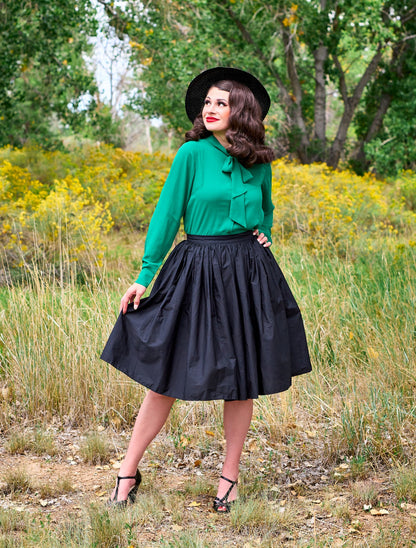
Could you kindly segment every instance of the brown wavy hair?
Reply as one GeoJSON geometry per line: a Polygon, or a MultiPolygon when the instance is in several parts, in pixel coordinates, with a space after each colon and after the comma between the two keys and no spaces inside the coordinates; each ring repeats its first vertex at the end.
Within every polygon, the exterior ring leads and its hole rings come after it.
{"type": "MultiPolygon", "coordinates": [[[[227,151],[239,160],[242,165],[249,167],[255,164],[269,163],[275,159],[275,154],[272,148],[265,145],[265,131],[262,119],[261,107],[250,89],[240,82],[229,80],[222,80],[210,86],[230,93],[229,98],[230,113],[229,126],[225,135],[229,144],[227,151]]],[[[206,129],[203,121],[202,112],[195,118],[193,128],[185,134],[186,141],[197,141],[207,137],[213,133],[206,129]]]]}

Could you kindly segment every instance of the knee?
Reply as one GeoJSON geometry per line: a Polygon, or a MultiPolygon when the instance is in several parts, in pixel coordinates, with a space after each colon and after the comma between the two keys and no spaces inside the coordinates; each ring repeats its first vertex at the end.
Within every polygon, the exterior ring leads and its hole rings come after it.
{"type": "Polygon", "coordinates": [[[151,390],[149,390],[147,394],[147,398],[151,400],[153,401],[151,402],[158,402],[172,405],[175,401],[175,398],[156,393],[151,390]]]}

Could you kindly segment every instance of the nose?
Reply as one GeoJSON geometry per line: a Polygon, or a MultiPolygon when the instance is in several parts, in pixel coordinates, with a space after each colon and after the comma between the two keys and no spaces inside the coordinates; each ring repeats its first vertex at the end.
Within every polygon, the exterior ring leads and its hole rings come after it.
{"type": "Polygon", "coordinates": [[[209,105],[208,112],[210,114],[216,114],[217,112],[217,110],[214,104],[210,104],[212,105],[209,105]]]}

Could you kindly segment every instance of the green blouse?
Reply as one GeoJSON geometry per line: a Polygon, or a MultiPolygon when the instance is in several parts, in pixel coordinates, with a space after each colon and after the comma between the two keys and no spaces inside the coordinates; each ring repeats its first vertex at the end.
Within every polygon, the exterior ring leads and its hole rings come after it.
{"type": "Polygon", "coordinates": [[[136,281],[143,286],[148,286],[171,246],[183,217],[185,233],[195,235],[231,235],[258,228],[271,240],[270,234],[274,207],[271,198],[271,164],[256,164],[249,168],[243,167],[235,157],[231,156],[213,135],[212,135],[199,141],[190,141],[182,145],[176,154],[148,228],[141,271],[136,281]]]}

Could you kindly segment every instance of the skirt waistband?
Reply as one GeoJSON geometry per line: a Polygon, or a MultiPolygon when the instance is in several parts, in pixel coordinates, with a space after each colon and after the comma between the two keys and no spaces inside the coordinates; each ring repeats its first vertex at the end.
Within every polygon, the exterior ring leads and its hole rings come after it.
{"type": "Polygon", "coordinates": [[[247,231],[242,233],[227,235],[206,236],[200,235],[195,235],[187,234],[186,238],[189,241],[197,243],[234,243],[251,240],[254,236],[252,231],[247,231]]]}

